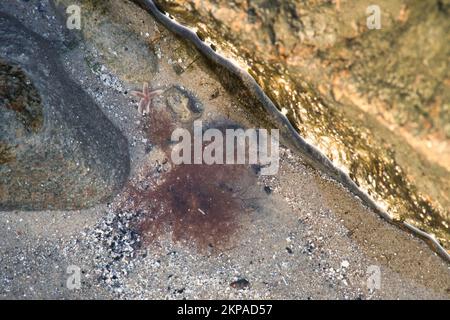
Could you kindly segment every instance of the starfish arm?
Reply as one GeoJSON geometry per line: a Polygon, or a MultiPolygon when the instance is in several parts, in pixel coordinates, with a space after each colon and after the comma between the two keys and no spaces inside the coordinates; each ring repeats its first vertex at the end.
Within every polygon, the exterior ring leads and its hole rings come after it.
{"type": "Polygon", "coordinates": [[[141,100],[139,104],[138,110],[139,114],[143,114],[144,110],[146,106],[146,99],[141,99],[141,100]]]}
{"type": "Polygon", "coordinates": [[[145,96],[142,92],[136,91],[131,91],[130,94],[135,97],[141,98],[145,98],[145,96]]]}
{"type": "Polygon", "coordinates": [[[149,114],[150,112],[150,108],[152,103],[152,99],[151,101],[150,99],[146,105],[146,114],[149,114]]]}
{"type": "Polygon", "coordinates": [[[155,89],[157,90],[153,90],[149,93],[149,97],[153,97],[161,94],[165,91],[161,89],[155,89]]]}
{"type": "Polygon", "coordinates": [[[142,93],[146,96],[148,97],[149,93],[149,87],[147,82],[146,81],[143,85],[143,89],[142,93]]]}

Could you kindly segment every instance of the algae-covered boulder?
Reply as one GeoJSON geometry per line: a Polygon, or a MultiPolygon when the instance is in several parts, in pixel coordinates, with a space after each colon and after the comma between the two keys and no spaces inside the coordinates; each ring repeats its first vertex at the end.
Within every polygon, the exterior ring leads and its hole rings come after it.
{"type": "Polygon", "coordinates": [[[66,73],[59,58],[57,50],[50,41],[23,26],[21,22],[10,16],[0,12],[0,41],[2,45],[0,49],[0,210],[22,209],[29,210],[52,209],[72,209],[88,207],[105,200],[119,190],[127,178],[129,170],[128,142],[118,129],[108,120],[95,103],[66,73]]]}

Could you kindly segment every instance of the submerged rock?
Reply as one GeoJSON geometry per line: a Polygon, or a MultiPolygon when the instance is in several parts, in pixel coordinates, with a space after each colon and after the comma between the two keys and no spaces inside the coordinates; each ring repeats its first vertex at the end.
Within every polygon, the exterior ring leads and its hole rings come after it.
{"type": "Polygon", "coordinates": [[[0,86],[0,210],[20,209],[29,210],[54,209],[72,209],[88,207],[105,200],[121,188],[128,175],[129,168],[128,142],[121,133],[103,114],[95,103],[66,73],[59,59],[56,48],[48,41],[25,27],[13,17],[0,13],[0,86]]]}
{"type": "MultiPolygon", "coordinates": [[[[320,0],[306,2],[273,0],[249,2],[241,1],[199,1],[157,0],[158,7],[183,24],[194,29],[200,39],[250,73],[278,109],[283,111],[300,135],[317,148],[350,177],[352,181],[396,221],[405,221],[435,236],[446,248],[450,248],[449,208],[450,174],[448,131],[449,112],[448,77],[448,53],[449,1],[405,3],[401,1],[381,0],[378,4],[382,13],[382,26],[380,30],[370,30],[367,25],[369,1],[352,2],[320,0]]],[[[223,83],[228,85],[227,74],[218,68],[223,83]]],[[[230,92],[238,93],[234,80],[230,92]]],[[[249,110],[258,110],[253,103],[248,103],[249,110]]]]}
{"type": "Polygon", "coordinates": [[[194,95],[194,94],[183,88],[179,86],[173,86],[166,91],[166,104],[175,115],[183,122],[189,122],[201,115],[203,111],[203,107],[201,103],[194,95]]]}

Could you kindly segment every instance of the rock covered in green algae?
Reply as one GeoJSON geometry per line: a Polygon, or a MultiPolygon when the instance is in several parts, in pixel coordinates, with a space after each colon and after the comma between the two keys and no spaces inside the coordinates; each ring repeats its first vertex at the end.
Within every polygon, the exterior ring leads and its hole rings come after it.
{"type": "Polygon", "coordinates": [[[2,44],[0,51],[1,62],[0,67],[0,142],[0,210],[22,209],[29,210],[52,209],[73,209],[91,206],[109,197],[122,186],[127,177],[129,169],[128,145],[126,140],[118,129],[106,118],[93,101],[66,73],[57,54],[57,48],[52,43],[23,26],[21,22],[0,11],[0,40],[2,44]]]}

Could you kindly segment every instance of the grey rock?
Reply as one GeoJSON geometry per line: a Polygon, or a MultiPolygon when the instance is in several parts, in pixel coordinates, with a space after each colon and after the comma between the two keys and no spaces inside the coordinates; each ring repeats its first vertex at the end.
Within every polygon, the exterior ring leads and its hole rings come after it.
{"type": "Polygon", "coordinates": [[[78,209],[92,206],[109,198],[122,187],[129,173],[129,164],[128,143],[122,134],[106,117],[95,103],[66,73],[60,60],[57,49],[51,42],[23,26],[21,22],[15,18],[0,12],[0,85],[0,210],[22,209],[27,210],[58,209],[78,209]]]}
{"type": "Polygon", "coordinates": [[[170,109],[177,117],[182,122],[189,122],[198,117],[202,114],[204,108],[201,102],[196,98],[194,94],[184,88],[180,86],[175,85],[167,90],[164,95],[165,96],[166,104],[170,109]]]}

